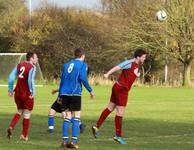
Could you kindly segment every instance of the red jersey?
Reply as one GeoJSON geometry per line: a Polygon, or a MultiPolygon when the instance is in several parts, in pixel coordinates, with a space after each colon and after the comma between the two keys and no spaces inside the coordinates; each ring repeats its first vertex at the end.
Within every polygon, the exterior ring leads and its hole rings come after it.
{"type": "Polygon", "coordinates": [[[138,70],[138,65],[135,60],[136,59],[130,59],[129,57],[128,62],[127,60],[125,64],[122,64],[122,66],[125,66],[123,67],[120,67],[123,69],[120,75],[119,76],[118,80],[118,84],[127,88],[127,90],[131,90],[130,89],[135,80],[138,76],[135,74],[135,70],[138,70]],[[128,65],[128,67],[126,70],[124,67],[126,66],[128,65]]]}
{"type": "Polygon", "coordinates": [[[21,62],[21,63],[17,65],[17,83],[15,89],[15,94],[18,95],[27,96],[27,97],[31,94],[30,91],[28,83],[28,78],[30,69],[34,67],[33,64],[30,63],[26,61],[25,62],[21,62]]]}

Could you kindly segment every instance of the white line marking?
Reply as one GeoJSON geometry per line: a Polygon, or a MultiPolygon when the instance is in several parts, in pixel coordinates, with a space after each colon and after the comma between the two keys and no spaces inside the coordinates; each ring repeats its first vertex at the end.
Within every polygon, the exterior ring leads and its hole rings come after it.
{"type": "MultiPolygon", "coordinates": [[[[36,105],[37,104],[33,105],[36,107],[40,107],[51,106],[53,104],[51,103],[47,104],[38,104],[36,105]]],[[[17,106],[15,105],[1,105],[0,108],[15,108],[17,106]]]]}
{"type": "MultiPolygon", "coordinates": [[[[0,87],[8,87],[8,85],[4,84],[0,84],[0,87]]],[[[35,87],[43,87],[43,85],[35,85],[35,87]]],[[[15,88],[15,85],[14,86],[15,88]]]]}

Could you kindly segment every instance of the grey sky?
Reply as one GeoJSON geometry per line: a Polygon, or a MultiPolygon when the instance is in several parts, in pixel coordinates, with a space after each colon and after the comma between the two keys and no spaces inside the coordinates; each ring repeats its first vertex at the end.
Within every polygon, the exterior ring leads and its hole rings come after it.
{"type": "MultiPolygon", "coordinates": [[[[86,8],[90,9],[99,8],[100,6],[100,0],[31,0],[31,5],[32,10],[39,7],[42,3],[46,2],[50,4],[56,5],[62,7],[73,6],[81,8],[86,8]]],[[[30,0],[26,0],[26,3],[29,8],[30,2],[30,0]]]]}

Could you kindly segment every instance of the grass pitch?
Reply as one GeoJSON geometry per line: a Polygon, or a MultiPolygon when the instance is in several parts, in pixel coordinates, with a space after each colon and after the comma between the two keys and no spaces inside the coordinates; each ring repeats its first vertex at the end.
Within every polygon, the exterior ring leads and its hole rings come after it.
{"type": "MultiPolygon", "coordinates": [[[[123,121],[123,136],[128,144],[124,145],[120,145],[115,143],[112,139],[114,132],[114,113],[112,113],[102,126],[100,130],[101,135],[98,139],[94,139],[91,133],[91,125],[95,124],[96,121],[102,110],[107,106],[111,92],[111,86],[94,86],[94,91],[97,97],[93,100],[90,100],[89,95],[86,91],[84,91],[82,101],[82,121],[87,125],[85,132],[79,136],[79,149],[82,150],[185,150],[194,149],[194,90],[185,88],[172,88],[150,87],[135,87],[130,91],[128,104],[123,121]]],[[[56,98],[57,95],[53,96],[50,93],[52,88],[57,88],[57,86],[44,86],[46,87],[36,89],[35,107],[32,115],[30,131],[30,140],[26,142],[19,141],[19,137],[21,132],[21,127],[22,119],[17,125],[11,140],[6,139],[6,130],[16,109],[13,99],[7,96],[7,87],[0,87],[0,150],[49,150],[62,149],[60,147],[62,134],[61,133],[61,126],[62,122],[61,115],[57,114],[55,121],[55,133],[51,135],[47,133],[47,116],[49,108],[56,98]]]]}

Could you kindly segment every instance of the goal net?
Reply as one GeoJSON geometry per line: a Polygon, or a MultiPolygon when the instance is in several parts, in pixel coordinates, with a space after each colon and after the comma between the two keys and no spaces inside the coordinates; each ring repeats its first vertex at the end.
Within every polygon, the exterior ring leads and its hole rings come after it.
{"type": "MultiPolygon", "coordinates": [[[[16,65],[22,61],[25,61],[26,59],[26,53],[0,53],[0,86],[7,86],[8,84],[8,77],[11,72],[16,65]]],[[[37,63],[36,68],[37,68],[36,71],[36,86],[41,86],[39,87],[43,86],[44,81],[43,76],[39,63],[37,63]]]]}

